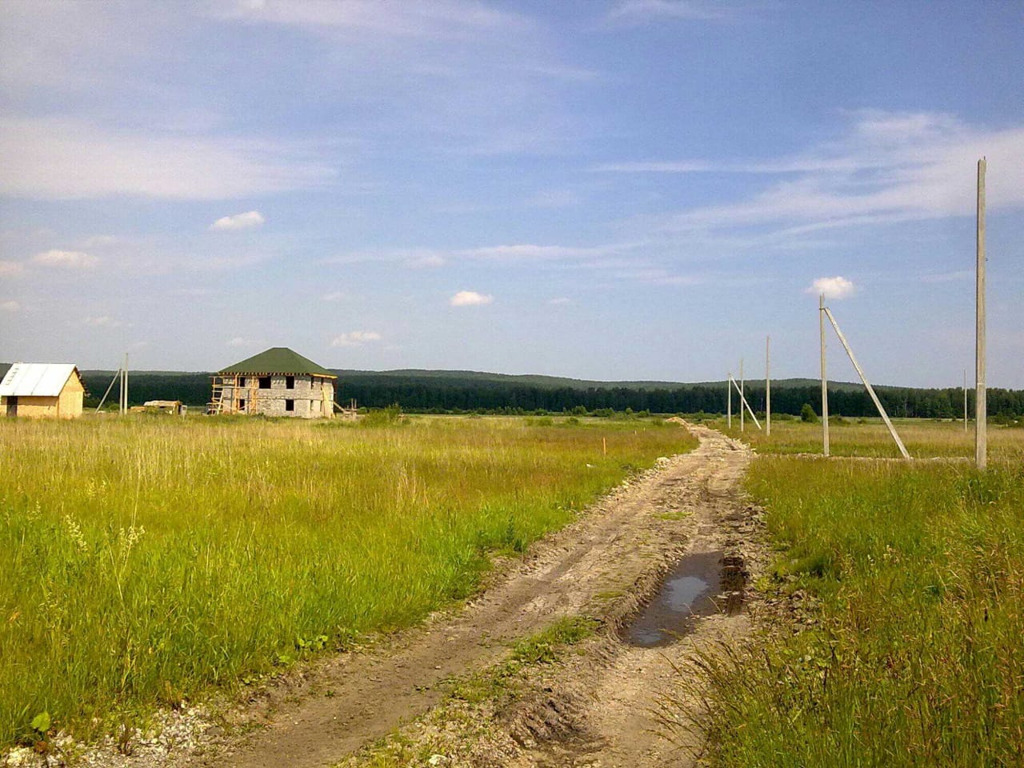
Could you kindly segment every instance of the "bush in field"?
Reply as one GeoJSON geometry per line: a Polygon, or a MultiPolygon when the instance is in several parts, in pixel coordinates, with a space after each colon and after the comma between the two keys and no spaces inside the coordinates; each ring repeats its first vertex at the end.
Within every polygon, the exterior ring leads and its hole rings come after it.
{"type": "Polygon", "coordinates": [[[402,414],[402,410],[398,404],[394,404],[382,409],[376,409],[372,410],[359,422],[362,426],[369,427],[377,427],[390,425],[400,421],[402,414]]]}
{"type": "Polygon", "coordinates": [[[810,423],[816,423],[820,420],[813,408],[809,403],[805,403],[801,409],[800,417],[803,422],[810,423]]]}

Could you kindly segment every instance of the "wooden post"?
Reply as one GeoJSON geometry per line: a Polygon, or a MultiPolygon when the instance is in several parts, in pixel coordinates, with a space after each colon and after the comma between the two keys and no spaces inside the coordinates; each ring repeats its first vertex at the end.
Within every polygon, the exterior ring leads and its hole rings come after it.
{"type": "Polygon", "coordinates": [[[977,259],[976,296],[976,400],[975,415],[976,447],[976,465],[979,470],[985,470],[987,462],[987,406],[986,383],[986,335],[985,274],[986,255],[985,248],[985,188],[986,160],[983,156],[978,162],[977,191],[976,253],[977,259]]]}
{"type": "Polygon", "coordinates": [[[732,391],[733,381],[731,372],[729,372],[727,378],[727,428],[731,430],[732,424],[732,391]]]}
{"type": "Polygon", "coordinates": [[[125,362],[121,369],[121,373],[119,385],[119,414],[124,415],[127,411],[127,378],[127,353],[125,356],[125,362]]]}
{"type": "Polygon", "coordinates": [[[967,381],[967,373],[965,368],[963,371],[963,426],[965,434],[968,430],[968,404],[967,381]]]}
{"type": "Polygon", "coordinates": [[[823,455],[827,458],[830,454],[827,381],[826,359],[825,315],[824,297],[822,292],[819,296],[820,353],[821,389],[823,436],[823,455]]]}
{"type": "Polygon", "coordinates": [[[606,437],[602,437],[603,455],[607,456],[607,441],[606,437]]]}
{"type": "Polygon", "coordinates": [[[829,319],[850,359],[890,433],[897,445],[904,459],[911,458],[901,439],[898,435],[885,410],[857,361],[850,346],[829,309],[825,308],[824,313],[829,319]]]}
{"type": "Polygon", "coordinates": [[[770,388],[770,335],[766,337],[766,423],[766,436],[770,437],[771,423],[771,411],[770,388]]]}
{"type": "Polygon", "coordinates": [[[740,378],[739,392],[741,401],[740,406],[740,431],[744,433],[745,429],[744,410],[742,406],[745,397],[744,388],[745,390],[744,383],[743,360],[741,357],[739,368],[740,378]]]}

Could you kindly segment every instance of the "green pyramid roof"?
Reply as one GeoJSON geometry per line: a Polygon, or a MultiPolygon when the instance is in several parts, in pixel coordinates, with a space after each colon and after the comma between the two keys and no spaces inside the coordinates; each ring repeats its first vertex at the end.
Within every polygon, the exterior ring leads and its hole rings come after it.
{"type": "Polygon", "coordinates": [[[324,376],[336,378],[330,371],[302,356],[287,347],[274,347],[242,361],[218,371],[218,375],[231,374],[245,374],[249,375],[262,374],[281,374],[288,375],[299,374],[324,376]]]}

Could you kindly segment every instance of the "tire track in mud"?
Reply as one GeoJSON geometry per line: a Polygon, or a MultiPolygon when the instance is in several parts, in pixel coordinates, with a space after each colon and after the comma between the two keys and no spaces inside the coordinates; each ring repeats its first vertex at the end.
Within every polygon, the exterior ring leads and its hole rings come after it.
{"type": "MultiPolygon", "coordinates": [[[[746,447],[708,428],[689,426],[701,443],[693,452],[658,461],[658,466],[605,496],[568,527],[538,543],[480,596],[453,616],[441,616],[374,651],[341,655],[312,667],[301,679],[275,686],[262,700],[233,717],[234,730],[248,735],[205,738],[198,751],[178,755],[163,764],[196,768],[286,766],[309,768],[332,765],[433,707],[442,698],[442,681],[486,668],[506,658],[510,643],[538,632],[561,618],[585,612],[617,628],[656,589],[662,576],[685,552],[736,549],[726,519],[741,514],[738,485],[752,454],[746,447]]],[[[660,765],[664,750],[648,732],[652,691],[649,681],[670,677],[672,659],[724,621],[736,632],[746,618],[718,616],[704,620],[692,636],[667,649],[631,648],[610,633],[597,660],[583,659],[580,669],[568,670],[563,689],[586,689],[582,705],[572,707],[571,738],[518,737],[514,756],[505,751],[503,761],[516,765],[660,765]]]]}

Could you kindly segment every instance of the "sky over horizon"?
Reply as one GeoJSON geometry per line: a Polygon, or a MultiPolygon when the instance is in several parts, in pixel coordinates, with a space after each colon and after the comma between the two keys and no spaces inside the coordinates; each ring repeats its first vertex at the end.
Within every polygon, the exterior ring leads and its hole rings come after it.
{"type": "MultiPolygon", "coordinates": [[[[1024,389],[1024,7],[1021,3],[608,1],[564,2],[205,0],[185,3],[4,1],[0,10],[0,360],[74,362],[82,368],[116,368],[126,351],[135,370],[216,370],[272,346],[287,346],[327,367],[351,369],[459,369],[605,380],[719,381],[743,359],[748,379],[763,375],[765,336],[771,334],[773,375],[814,378],[818,371],[818,291],[822,291],[872,383],[946,387],[974,381],[975,163],[988,157],[988,385],[1024,389]]],[[[830,379],[856,379],[834,334],[829,339],[830,379]]]]}

